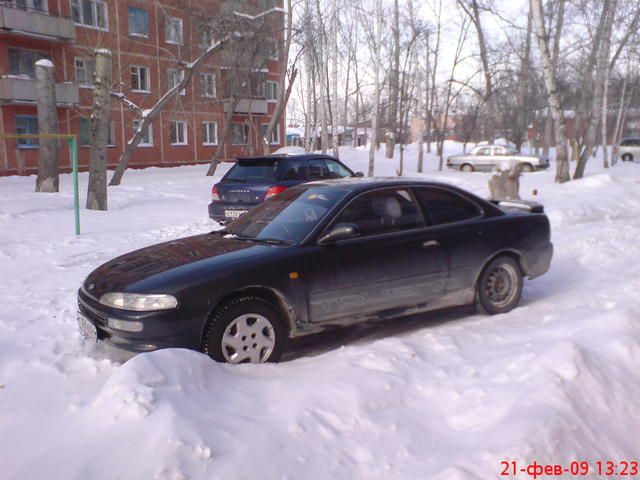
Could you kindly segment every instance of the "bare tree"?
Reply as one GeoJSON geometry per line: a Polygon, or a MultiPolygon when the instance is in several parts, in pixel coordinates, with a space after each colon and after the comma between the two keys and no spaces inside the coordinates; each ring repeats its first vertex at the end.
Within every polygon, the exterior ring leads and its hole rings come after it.
{"type": "Polygon", "coordinates": [[[495,136],[496,108],[496,102],[494,92],[492,74],[492,69],[489,63],[489,57],[485,35],[482,25],[479,5],[477,0],[458,0],[458,3],[469,17],[474,26],[477,33],[479,50],[482,67],[485,86],[484,93],[484,97],[486,108],[486,119],[484,125],[484,136],[489,141],[493,141],[495,136]]]}
{"type": "Polygon", "coordinates": [[[277,91],[277,98],[274,112],[270,120],[263,137],[263,152],[265,155],[270,153],[270,142],[273,132],[280,120],[288,103],[294,83],[298,73],[296,66],[297,58],[293,61],[289,69],[287,68],[292,40],[293,29],[292,0],[287,0],[287,23],[285,33],[284,45],[279,54],[280,68],[277,91]]]}
{"type": "Polygon", "coordinates": [[[107,149],[109,129],[109,116],[112,62],[111,51],[102,49],[96,51],[95,64],[94,96],[90,128],[90,153],[88,190],[86,208],[94,210],[107,210],[107,149]]]}
{"type": "MultiPolygon", "coordinates": [[[[226,26],[228,32],[218,40],[213,41],[196,59],[183,65],[179,79],[151,108],[144,111],[128,100],[121,94],[116,93],[112,95],[127,101],[131,108],[136,109],[140,114],[140,121],[137,129],[127,143],[109,184],[114,185],[119,185],[127,168],[132,155],[142,140],[147,130],[153,121],[168,104],[178,96],[180,92],[188,86],[193,76],[204,62],[218,52],[222,51],[230,44],[234,42],[251,42],[258,38],[260,29],[256,29],[256,23],[272,13],[281,13],[282,9],[274,8],[253,16],[243,13],[235,12],[224,20],[228,22],[226,26]]],[[[230,110],[234,109],[238,98],[231,98],[230,110]]],[[[226,129],[229,122],[225,122],[226,129]]]]}
{"type": "MultiPolygon", "coordinates": [[[[536,36],[542,63],[542,71],[545,85],[548,95],[548,104],[555,123],[556,157],[556,182],[565,182],[570,180],[568,158],[566,129],[563,110],[559,97],[557,86],[557,80],[554,70],[549,49],[548,38],[544,21],[544,13],[542,0],[530,0],[532,13],[536,29],[536,36]]],[[[561,28],[561,25],[557,24],[555,28],[561,28]]]]}

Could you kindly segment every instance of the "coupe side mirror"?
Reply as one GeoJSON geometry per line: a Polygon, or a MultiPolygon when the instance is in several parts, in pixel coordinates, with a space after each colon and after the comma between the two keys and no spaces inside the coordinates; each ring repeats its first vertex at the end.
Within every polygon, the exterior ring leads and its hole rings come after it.
{"type": "Polygon", "coordinates": [[[341,223],[334,226],[329,232],[324,235],[318,240],[318,244],[322,245],[348,239],[355,238],[360,236],[360,231],[358,226],[354,224],[341,223]]]}
{"type": "Polygon", "coordinates": [[[364,177],[364,176],[363,172],[358,171],[353,174],[353,177],[364,177]]]}

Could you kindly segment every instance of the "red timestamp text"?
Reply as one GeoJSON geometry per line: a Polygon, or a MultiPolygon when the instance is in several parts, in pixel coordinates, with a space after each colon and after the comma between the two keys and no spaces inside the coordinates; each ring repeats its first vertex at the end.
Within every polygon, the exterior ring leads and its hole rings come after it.
{"type": "Polygon", "coordinates": [[[523,463],[515,461],[504,461],[500,462],[501,468],[500,476],[507,477],[532,478],[530,479],[561,477],[569,475],[573,478],[590,475],[596,475],[606,477],[612,476],[627,477],[633,477],[637,476],[640,480],[640,461],[630,460],[613,461],[609,460],[585,461],[572,461],[565,464],[557,463],[539,463],[535,460],[530,463],[523,463]]]}

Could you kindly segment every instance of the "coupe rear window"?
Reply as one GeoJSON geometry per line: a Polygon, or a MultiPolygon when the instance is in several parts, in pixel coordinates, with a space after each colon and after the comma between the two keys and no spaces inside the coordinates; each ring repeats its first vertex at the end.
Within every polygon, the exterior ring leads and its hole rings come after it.
{"type": "Polygon", "coordinates": [[[295,180],[299,179],[300,168],[301,162],[287,159],[264,159],[239,160],[237,164],[232,167],[225,180],[248,182],[252,183],[278,181],[295,180]]]}
{"type": "Polygon", "coordinates": [[[635,138],[631,139],[626,139],[622,140],[620,144],[621,146],[636,147],[640,146],[640,138],[635,138]]]}

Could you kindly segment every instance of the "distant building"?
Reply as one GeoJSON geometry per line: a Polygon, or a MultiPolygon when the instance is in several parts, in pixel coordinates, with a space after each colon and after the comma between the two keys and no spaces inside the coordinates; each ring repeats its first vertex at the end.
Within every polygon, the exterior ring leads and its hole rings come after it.
{"type": "MultiPolygon", "coordinates": [[[[91,113],[93,72],[92,52],[96,48],[109,48],[113,54],[113,80],[115,88],[144,109],[149,108],[180,78],[176,59],[194,60],[211,38],[211,28],[201,20],[242,5],[255,12],[280,5],[283,0],[246,0],[242,2],[211,0],[192,1],[166,0],[151,2],[139,0],[11,0],[0,2],[0,133],[37,133],[36,91],[34,77],[34,63],[41,58],[52,59],[55,69],[59,132],[79,135],[79,165],[86,168],[89,158],[89,117],[91,113]]],[[[225,69],[215,56],[205,64],[182,94],[166,108],[152,125],[130,162],[132,167],[175,165],[209,161],[218,147],[225,111],[229,106],[225,93],[225,69]]],[[[263,69],[253,72],[253,91],[237,104],[222,159],[250,154],[250,144],[256,153],[262,152],[260,136],[274,110],[280,64],[273,53],[263,69]]],[[[0,175],[26,174],[35,173],[37,164],[37,141],[0,140],[0,175]]],[[[137,114],[115,99],[111,104],[109,135],[108,164],[114,166],[137,125],[137,114]]],[[[284,117],[273,133],[272,144],[275,149],[284,144],[284,117]]],[[[60,165],[63,170],[71,168],[67,148],[60,148],[60,165]]],[[[264,45],[276,53],[277,37],[264,45]]]]}

